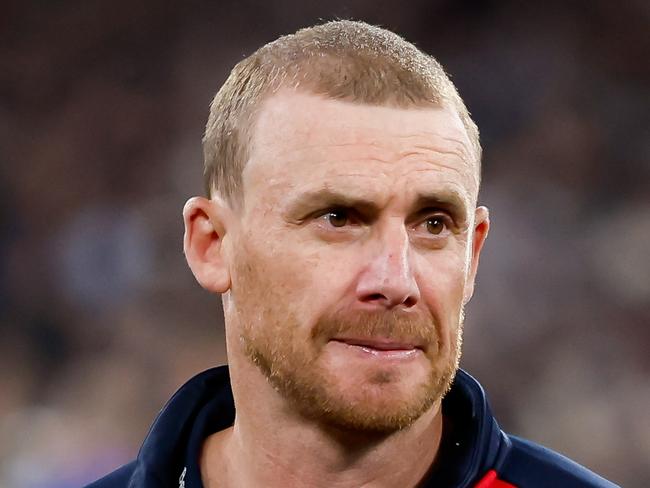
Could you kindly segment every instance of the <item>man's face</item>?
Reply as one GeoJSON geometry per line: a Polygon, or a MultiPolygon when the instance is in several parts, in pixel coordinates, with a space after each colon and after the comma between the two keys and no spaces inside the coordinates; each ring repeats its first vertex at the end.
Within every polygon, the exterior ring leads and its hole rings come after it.
{"type": "Polygon", "coordinates": [[[445,394],[456,370],[460,352],[463,307],[470,295],[478,253],[487,230],[484,213],[476,213],[477,173],[464,127],[454,111],[440,108],[405,109],[360,105],[284,90],[266,101],[259,112],[252,139],[251,156],[243,174],[244,202],[236,229],[230,236],[231,288],[225,302],[227,330],[239,350],[228,350],[254,362],[279,393],[303,416],[347,429],[390,432],[411,424],[445,394]]]}

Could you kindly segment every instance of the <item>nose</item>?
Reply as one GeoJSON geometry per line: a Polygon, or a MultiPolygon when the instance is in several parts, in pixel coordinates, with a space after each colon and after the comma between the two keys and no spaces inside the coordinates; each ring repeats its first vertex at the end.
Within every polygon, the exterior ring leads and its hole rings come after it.
{"type": "Polygon", "coordinates": [[[356,290],[357,299],[362,303],[390,309],[400,306],[407,308],[413,307],[420,300],[420,295],[411,264],[408,235],[404,233],[394,233],[380,240],[371,255],[367,264],[363,269],[358,278],[356,290]]]}

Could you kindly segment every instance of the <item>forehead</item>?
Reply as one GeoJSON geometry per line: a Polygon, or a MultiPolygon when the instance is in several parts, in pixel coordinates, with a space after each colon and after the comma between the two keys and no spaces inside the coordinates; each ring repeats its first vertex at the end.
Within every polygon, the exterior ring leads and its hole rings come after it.
{"type": "Polygon", "coordinates": [[[244,191],[248,200],[249,190],[257,190],[261,185],[268,193],[277,188],[286,192],[326,184],[362,191],[366,181],[376,186],[384,179],[384,185],[422,181],[425,186],[431,184],[453,186],[455,191],[463,191],[472,201],[478,191],[478,170],[468,137],[463,125],[455,111],[441,107],[405,108],[365,105],[329,99],[312,94],[283,90],[264,101],[258,112],[251,139],[250,156],[244,171],[244,191]]]}

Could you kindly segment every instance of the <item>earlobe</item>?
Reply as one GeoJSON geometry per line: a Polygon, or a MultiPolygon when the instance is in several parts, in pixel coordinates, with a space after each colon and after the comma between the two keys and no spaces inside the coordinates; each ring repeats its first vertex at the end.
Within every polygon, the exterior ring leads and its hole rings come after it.
{"type": "Polygon", "coordinates": [[[208,291],[215,293],[224,293],[230,289],[230,273],[223,243],[226,232],[227,206],[219,200],[211,200],[201,197],[193,197],[184,205],[183,216],[185,228],[184,241],[184,252],[187,262],[199,284],[208,291]]]}
{"type": "Polygon", "coordinates": [[[472,246],[470,260],[470,266],[468,276],[465,287],[463,303],[467,304],[473,295],[476,276],[481,252],[489,231],[490,224],[489,217],[489,212],[486,207],[482,206],[476,209],[475,222],[475,226],[472,238],[472,246]]]}

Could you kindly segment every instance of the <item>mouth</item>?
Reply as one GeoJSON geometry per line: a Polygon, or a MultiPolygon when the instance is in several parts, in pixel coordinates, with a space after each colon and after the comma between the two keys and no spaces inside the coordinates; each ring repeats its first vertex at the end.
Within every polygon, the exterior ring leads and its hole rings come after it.
{"type": "Polygon", "coordinates": [[[417,344],[406,341],[397,341],[386,338],[334,338],[330,340],[362,354],[385,359],[407,359],[417,355],[423,351],[423,347],[417,344]]]}

